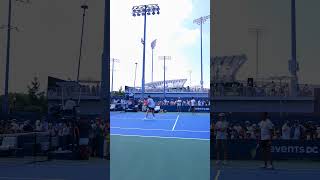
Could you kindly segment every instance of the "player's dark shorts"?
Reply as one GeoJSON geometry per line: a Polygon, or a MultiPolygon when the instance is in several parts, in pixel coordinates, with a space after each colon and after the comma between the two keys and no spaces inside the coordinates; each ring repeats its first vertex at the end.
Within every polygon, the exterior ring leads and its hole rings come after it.
{"type": "Polygon", "coordinates": [[[261,140],[260,144],[261,142],[261,148],[263,149],[267,149],[265,150],[271,149],[271,140],[261,140]]]}
{"type": "Polygon", "coordinates": [[[152,107],[148,107],[148,110],[153,111],[154,111],[154,108],[152,107]]]}
{"type": "Polygon", "coordinates": [[[225,139],[216,139],[216,147],[218,150],[219,152],[221,149],[221,148],[225,150],[227,149],[227,140],[225,139]]]}
{"type": "Polygon", "coordinates": [[[194,110],[195,110],[195,106],[191,106],[191,109],[194,110]]]}

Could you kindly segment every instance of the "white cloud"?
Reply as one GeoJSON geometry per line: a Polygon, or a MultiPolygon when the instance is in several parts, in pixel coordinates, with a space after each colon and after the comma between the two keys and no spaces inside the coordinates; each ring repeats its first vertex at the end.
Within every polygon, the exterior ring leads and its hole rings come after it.
{"type": "Polygon", "coordinates": [[[142,68],[142,63],[143,47],[140,40],[143,36],[143,17],[132,17],[131,12],[132,6],[136,5],[157,3],[160,7],[160,15],[155,15],[147,16],[147,27],[145,77],[147,83],[151,81],[151,60],[152,54],[150,44],[154,39],[157,39],[157,44],[154,53],[154,81],[159,80],[163,80],[163,61],[159,60],[158,57],[164,55],[173,57],[167,64],[167,68],[166,79],[189,78],[188,70],[192,68],[191,62],[194,60],[185,55],[184,48],[197,46],[196,42],[199,38],[199,30],[197,26],[192,29],[186,28],[184,24],[187,19],[192,25],[192,19],[191,14],[193,9],[192,0],[178,0],[172,1],[166,0],[162,1],[138,0],[111,0],[111,57],[120,59],[120,63],[115,64],[115,69],[114,90],[125,85],[133,85],[134,79],[135,62],[138,62],[136,85],[141,86],[142,68]]]}

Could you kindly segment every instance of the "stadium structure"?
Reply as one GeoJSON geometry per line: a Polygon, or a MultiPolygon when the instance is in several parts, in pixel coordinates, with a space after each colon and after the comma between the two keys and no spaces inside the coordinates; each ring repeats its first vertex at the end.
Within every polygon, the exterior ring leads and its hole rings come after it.
{"type": "MultiPolygon", "coordinates": [[[[210,88],[211,93],[210,99],[213,110],[219,112],[262,112],[266,111],[271,112],[320,112],[320,86],[312,84],[304,85],[306,84],[295,84],[298,91],[298,95],[293,95],[291,90],[293,76],[285,74],[277,75],[270,75],[263,77],[261,76],[257,78],[249,77],[245,80],[237,78],[239,71],[247,61],[247,55],[241,55],[223,56],[211,58],[210,66],[211,70],[210,79],[211,77],[210,88]],[[303,91],[306,86],[307,88],[307,93],[303,91]]],[[[292,68],[289,60],[289,72],[291,72],[292,68]]]]}
{"type": "MultiPolygon", "coordinates": [[[[145,85],[145,98],[149,95],[156,98],[179,98],[177,97],[185,98],[189,98],[193,97],[198,98],[209,98],[209,89],[205,89],[201,90],[200,86],[184,86],[188,79],[174,79],[172,80],[162,81],[158,81],[147,83],[145,85]],[[165,84],[165,88],[164,87],[164,82],[165,84]]],[[[125,89],[126,94],[130,94],[130,93],[134,94],[135,99],[136,98],[142,98],[141,92],[141,88],[139,87],[135,87],[137,88],[126,86],[125,89]]]]}
{"type": "Polygon", "coordinates": [[[77,102],[79,106],[79,110],[80,114],[92,115],[101,114],[103,106],[101,100],[101,90],[100,81],[93,80],[87,79],[89,80],[80,80],[79,83],[73,81],[69,81],[49,76],[48,79],[47,93],[48,105],[48,109],[49,115],[53,111],[58,107],[63,105],[66,100],[70,98],[77,102]]]}
{"type": "MultiPolygon", "coordinates": [[[[184,87],[184,85],[187,81],[187,79],[178,79],[174,80],[169,80],[164,83],[166,83],[166,87],[171,89],[174,88],[180,88],[184,87]]],[[[157,81],[155,82],[147,83],[145,84],[145,88],[149,91],[153,89],[159,89],[163,88],[163,86],[164,82],[162,81],[157,81]]]]}
{"type": "Polygon", "coordinates": [[[238,72],[242,66],[247,60],[247,59],[246,55],[234,55],[232,56],[222,56],[216,57],[212,60],[211,61],[210,66],[211,70],[211,81],[216,82],[232,82],[237,81],[236,77],[238,72]]]}

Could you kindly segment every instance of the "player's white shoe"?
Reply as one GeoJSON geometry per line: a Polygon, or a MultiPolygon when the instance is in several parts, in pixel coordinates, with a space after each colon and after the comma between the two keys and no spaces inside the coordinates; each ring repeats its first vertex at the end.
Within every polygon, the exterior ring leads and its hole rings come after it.
{"type": "Polygon", "coordinates": [[[269,165],[268,167],[267,165],[267,169],[272,169],[270,170],[274,169],[273,165],[269,165]]]}

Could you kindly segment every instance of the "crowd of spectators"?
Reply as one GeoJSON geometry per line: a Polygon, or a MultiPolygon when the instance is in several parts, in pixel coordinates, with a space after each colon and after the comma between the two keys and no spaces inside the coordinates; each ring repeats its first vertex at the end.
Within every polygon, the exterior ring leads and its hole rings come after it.
{"type": "MultiPolygon", "coordinates": [[[[267,84],[259,84],[255,83],[254,82],[252,86],[249,86],[245,83],[238,82],[230,83],[217,83],[213,85],[212,90],[215,96],[288,96],[290,95],[290,91],[289,84],[286,83],[284,84],[275,83],[273,80],[271,83],[267,84]]],[[[312,90],[312,88],[307,84],[298,87],[299,96],[311,96],[313,95],[312,90]]]]}
{"type": "MultiPolygon", "coordinates": [[[[273,135],[273,139],[294,140],[320,140],[320,122],[316,123],[311,121],[303,122],[298,120],[292,121],[294,122],[287,121],[280,124],[274,126],[273,135]]],[[[238,122],[228,123],[227,132],[227,139],[249,139],[254,140],[259,139],[260,135],[260,128],[258,123],[252,123],[249,121],[245,121],[244,123],[238,122]]],[[[211,135],[214,139],[216,135],[214,129],[214,122],[211,125],[211,135]]]]}
{"type": "MultiPolygon", "coordinates": [[[[156,103],[157,106],[177,106],[178,98],[173,98],[175,99],[168,99],[170,100],[164,99],[154,99],[156,103]]],[[[210,100],[208,99],[195,99],[196,101],[196,105],[199,106],[210,106],[210,100]]],[[[127,102],[127,100],[123,99],[113,99],[111,102],[111,104],[120,104],[124,107],[127,102]]],[[[181,105],[184,106],[191,106],[191,98],[181,98],[181,105]]],[[[139,106],[144,104],[144,100],[140,99],[138,99],[137,101],[136,99],[136,104],[139,106]]]]}
{"type": "MultiPolygon", "coordinates": [[[[202,89],[199,87],[192,87],[187,86],[187,87],[171,88],[166,87],[168,88],[166,88],[166,92],[207,92],[210,90],[208,89],[202,89]]],[[[147,88],[146,87],[145,92],[163,92],[163,87],[157,87],[153,88],[147,88]]],[[[131,89],[131,91],[137,92],[141,92],[141,89],[131,89]]]]}
{"type": "MultiPolygon", "coordinates": [[[[160,100],[156,102],[158,106],[168,105],[171,106],[176,106],[178,101],[178,99],[173,99],[169,100],[163,99],[165,100],[160,100]]],[[[210,101],[209,100],[197,99],[196,100],[196,105],[199,106],[208,106],[210,105],[210,101]]],[[[191,106],[191,99],[181,99],[182,106],[191,106]]]]}
{"type": "Polygon", "coordinates": [[[80,143],[80,134],[82,130],[86,132],[85,136],[87,137],[90,151],[92,157],[96,157],[101,155],[101,146],[106,146],[107,141],[109,138],[110,128],[110,124],[105,122],[98,118],[92,120],[85,126],[79,124],[81,123],[75,123],[74,125],[69,121],[52,123],[44,119],[35,121],[25,120],[20,121],[13,119],[7,121],[3,120],[0,121],[0,134],[26,133],[35,132],[41,132],[45,133],[48,138],[50,136],[51,150],[56,150],[60,151],[67,150],[71,150],[70,144],[74,143],[75,147],[79,147],[80,143]]]}

